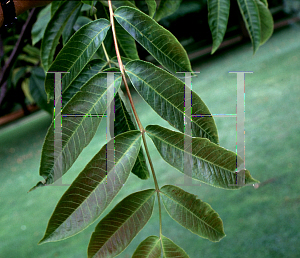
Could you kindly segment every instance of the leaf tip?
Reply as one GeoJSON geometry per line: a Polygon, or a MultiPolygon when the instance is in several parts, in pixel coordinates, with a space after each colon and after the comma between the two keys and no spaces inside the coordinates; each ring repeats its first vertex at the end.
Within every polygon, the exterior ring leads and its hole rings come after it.
{"type": "Polygon", "coordinates": [[[41,182],[41,181],[37,183],[36,186],[32,187],[27,193],[28,193],[40,187],[41,187],[45,186],[45,182],[41,182]]]}
{"type": "Polygon", "coordinates": [[[218,48],[218,46],[213,46],[211,51],[211,55],[213,55],[216,51],[218,48]]]}
{"type": "Polygon", "coordinates": [[[49,241],[46,241],[46,237],[44,236],[38,243],[38,245],[41,245],[46,243],[49,241]]]}

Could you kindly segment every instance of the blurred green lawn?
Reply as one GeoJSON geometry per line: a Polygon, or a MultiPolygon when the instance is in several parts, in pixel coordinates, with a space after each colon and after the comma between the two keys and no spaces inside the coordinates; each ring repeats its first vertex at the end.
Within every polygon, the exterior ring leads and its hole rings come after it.
{"type": "MultiPolygon", "coordinates": [[[[236,75],[227,73],[231,71],[251,71],[255,73],[246,75],[246,120],[245,124],[246,136],[246,167],[261,184],[257,189],[249,186],[237,191],[222,190],[204,184],[182,188],[197,195],[202,200],[209,203],[219,214],[223,220],[226,237],[216,244],[201,238],[176,224],[163,209],[163,234],[185,249],[191,258],[208,257],[230,258],[235,257],[300,257],[300,196],[299,192],[300,186],[299,168],[300,164],[300,49],[300,26],[295,24],[274,34],[270,40],[253,57],[251,45],[247,44],[193,63],[193,70],[202,72],[194,79],[192,89],[197,92],[213,113],[235,113],[236,97],[236,75]]],[[[81,258],[86,257],[88,243],[96,223],[74,237],[55,243],[49,243],[38,246],[38,242],[42,237],[54,207],[68,186],[53,186],[41,188],[27,194],[27,191],[41,179],[38,174],[41,149],[50,119],[44,112],[40,112],[0,129],[0,179],[1,183],[0,200],[0,257],[10,258],[21,257],[35,258],[40,257],[81,258]]],[[[105,142],[105,123],[102,123],[93,141],[83,152],[69,172],[64,176],[63,183],[67,184],[71,182],[86,164],[89,158],[96,153],[105,142]]],[[[183,176],[161,159],[149,137],[148,142],[160,186],[167,184],[183,184],[183,176]]],[[[216,118],[221,146],[235,152],[235,118],[216,118]]],[[[139,243],[149,235],[158,234],[158,211],[156,206],[153,215],[146,226],[119,257],[129,258],[139,243]]],[[[101,218],[119,201],[132,191],[136,191],[154,186],[152,178],[147,181],[142,181],[131,175],[125,186],[101,218]]],[[[134,97],[143,125],[159,123],[170,128],[168,124],[150,110],[136,94],[134,97]]]]}

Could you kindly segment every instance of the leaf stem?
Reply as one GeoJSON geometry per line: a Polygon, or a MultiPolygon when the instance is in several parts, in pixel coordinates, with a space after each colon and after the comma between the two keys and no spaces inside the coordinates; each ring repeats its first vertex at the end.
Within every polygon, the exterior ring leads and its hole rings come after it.
{"type": "Polygon", "coordinates": [[[147,144],[145,134],[145,130],[142,125],[137,113],[127,82],[124,70],[124,68],[118,46],[115,28],[114,21],[114,14],[111,1],[112,0],[108,0],[109,9],[110,15],[110,22],[111,22],[113,38],[117,57],[122,77],[126,90],[132,109],[139,128],[142,134],[142,138],[146,153],[149,163],[154,181],[155,187],[157,193],[159,210],[159,216],[160,236],[162,233],[162,224],[161,211],[160,192],[152,161],[150,155],[147,144]]]}
{"type": "Polygon", "coordinates": [[[102,47],[107,61],[110,68],[111,68],[111,62],[107,53],[104,43],[102,41],[102,47]]]}

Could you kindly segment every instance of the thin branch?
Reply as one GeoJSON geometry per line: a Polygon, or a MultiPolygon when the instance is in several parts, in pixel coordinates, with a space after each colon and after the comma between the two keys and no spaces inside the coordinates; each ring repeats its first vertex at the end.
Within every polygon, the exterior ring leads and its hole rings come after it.
{"type": "Polygon", "coordinates": [[[114,14],[112,6],[111,0],[108,0],[109,9],[110,13],[110,19],[112,27],[113,38],[117,57],[123,81],[124,82],[127,93],[133,112],[139,128],[142,134],[142,138],[151,170],[154,181],[155,187],[157,193],[159,210],[159,216],[160,236],[162,233],[162,225],[161,210],[160,193],[158,184],[153,165],[148,148],[145,135],[145,130],[142,125],[139,118],[134,104],[133,101],[126,78],[124,70],[124,68],[118,46],[115,28],[114,21],[114,14]]]}

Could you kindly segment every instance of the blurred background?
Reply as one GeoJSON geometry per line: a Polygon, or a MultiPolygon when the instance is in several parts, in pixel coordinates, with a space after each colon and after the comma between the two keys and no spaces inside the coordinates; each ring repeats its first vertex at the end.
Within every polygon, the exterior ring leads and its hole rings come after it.
{"type": "MultiPolygon", "coordinates": [[[[186,48],[192,62],[192,70],[201,72],[192,81],[192,88],[207,105],[212,113],[235,113],[236,103],[236,74],[229,74],[230,71],[254,71],[245,77],[245,142],[246,166],[254,178],[261,182],[255,186],[248,186],[236,191],[223,190],[194,181],[195,186],[180,186],[185,190],[195,194],[218,212],[223,221],[226,235],[221,241],[216,243],[200,238],[179,225],[163,210],[163,233],[186,251],[191,258],[206,257],[300,257],[299,233],[300,223],[300,169],[300,27],[300,1],[274,1],[269,1],[269,6],[274,18],[275,30],[270,40],[253,55],[251,43],[244,27],[235,2],[232,2],[231,12],[227,32],[222,46],[214,55],[210,55],[211,37],[207,21],[207,8],[206,1],[184,1],[176,13],[163,19],[160,23],[171,31],[186,48]]],[[[46,103],[46,98],[43,88],[44,72],[39,66],[39,50],[40,44],[37,25],[33,24],[29,38],[25,40],[8,80],[1,86],[0,97],[0,235],[0,257],[61,257],[86,257],[88,243],[91,235],[99,219],[84,231],[71,238],[59,242],[37,245],[44,233],[49,219],[57,203],[68,186],[49,186],[27,193],[41,178],[38,173],[43,140],[51,121],[52,105],[46,103]]],[[[96,154],[105,142],[106,121],[103,120],[94,138],[63,179],[63,183],[70,184],[85,166],[90,157],[96,154]]],[[[184,176],[166,163],[160,156],[148,137],[149,147],[160,186],[171,184],[183,184],[184,176]]],[[[219,133],[220,145],[235,152],[235,117],[215,118],[219,133]]],[[[129,258],[141,241],[150,235],[157,235],[159,231],[158,210],[156,206],[154,212],[149,222],[125,251],[117,257],[129,258]]],[[[154,187],[153,178],[143,181],[131,174],[125,186],[100,218],[104,217],[113,206],[131,192],[154,187]]],[[[169,124],[158,116],[137,94],[132,91],[137,110],[144,127],[149,124],[158,124],[170,128],[169,124]]],[[[9,57],[28,14],[24,14],[7,37],[0,39],[1,68],[9,57]]],[[[147,53],[140,49],[140,58],[155,62],[147,53]]],[[[47,8],[38,10],[37,15],[41,12],[47,12],[47,8]]]]}

